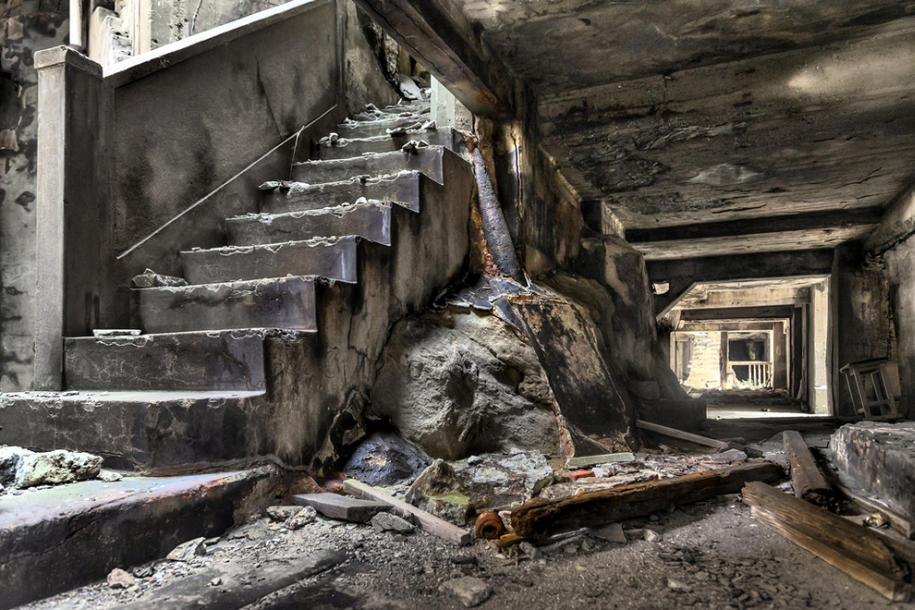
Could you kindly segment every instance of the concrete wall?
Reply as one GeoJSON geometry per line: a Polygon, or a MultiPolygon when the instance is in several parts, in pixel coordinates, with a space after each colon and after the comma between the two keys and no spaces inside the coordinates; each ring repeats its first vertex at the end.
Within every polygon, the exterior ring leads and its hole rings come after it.
{"type": "Polygon", "coordinates": [[[691,357],[689,361],[688,376],[683,382],[688,387],[699,390],[716,389],[721,388],[721,332],[715,331],[706,331],[706,332],[672,333],[676,335],[686,334],[692,338],[691,347],[691,357]]]}
{"type": "Polygon", "coordinates": [[[887,265],[887,276],[889,283],[895,333],[897,341],[898,351],[896,355],[899,365],[900,382],[902,391],[902,411],[910,418],[915,417],[915,237],[910,236],[883,255],[887,265]]]}
{"type": "MultiPolygon", "coordinates": [[[[831,285],[836,288],[831,291],[834,303],[833,310],[835,316],[834,367],[837,371],[848,363],[873,359],[892,358],[894,333],[890,308],[889,286],[883,265],[877,260],[867,260],[856,241],[837,247],[831,285]]],[[[856,412],[845,381],[840,373],[836,373],[833,377],[835,383],[836,415],[852,415],[856,412]]]]}
{"type": "Polygon", "coordinates": [[[33,52],[66,42],[68,34],[67,3],[41,0],[0,2],[0,142],[0,391],[14,391],[30,387],[32,379],[34,310],[35,298],[35,241],[37,138],[37,118],[38,76],[33,64],[33,52]]]}

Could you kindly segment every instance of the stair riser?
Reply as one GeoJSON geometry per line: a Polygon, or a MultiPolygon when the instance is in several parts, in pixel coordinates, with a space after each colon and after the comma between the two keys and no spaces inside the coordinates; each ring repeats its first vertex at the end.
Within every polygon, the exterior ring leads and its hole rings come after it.
{"type": "Polygon", "coordinates": [[[425,148],[410,152],[393,152],[340,160],[306,162],[294,165],[292,172],[293,180],[314,184],[343,181],[363,175],[371,177],[394,174],[404,170],[415,170],[420,171],[441,184],[442,180],[442,163],[441,158],[444,151],[440,148],[425,148]]]}
{"type": "Polygon", "coordinates": [[[91,337],[65,339],[65,377],[67,388],[73,390],[103,390],[115,388],[121,390],[265,390],[263,339],[258,333],[226,333],[214,335],[192,333],[183,334],[98,339],[91,337]]]}
{"type": "Polygon", "coordinates": [[[141,326],[146,333],[157,333],[208,330],[222,330],[256,328],[279,328],[303,331],[316,331],[314,281],[309,278],[285,278],[246,286],[225,284],[174,288],[154,288],[135,291],[138,299],[141,326]]]}
{"type": "Polygon", "coordinates": [[[355,237],[315,246],[300,244],[278,244],[272,248],[254,247],[229,252],[215,251],[181,252],[181,256],[188,281],[192,284],[201,284],[276,277],[314,275],[346,282],[356,282],[356,249],[355,237]]]}
{"type": "Polygon", "coordinates": [[[414,173],[363,183],[357,180],[336,184],[310,186],[303,190],[283,191],[279,189],[264,192],[260,208],[263,213],[280,213],[304,210],[312,210],[341,205],[345,203],[353,203],[362,197],[367,199],[395,203],[417,212],[420,208],[420,174],[414,173]]]}
{"type": "Polygon", "coordinates": [[[329,213],[317,215],[302,215],[273,217],[269,223],[259,219],[231,219],[227,221],[227,230],[231,245],[242,245],[265,244],[297,240],[305,240],[317,237],[327,237],[347,235],[355,235],[380,244],[390,245],[390,206],[367,206],[351,206],[351,210],[343,214],[329,213]]]}
{"type": "Polygon", "coordinates": [[[440,130],[424,130],[394,137],[386,136],[379,139],[359,140],[346,140],[343,145],[335,146],[321,146],[319,153],[319,158],[324,160],[333,159],[343,159],[355,157],[368,153],[380,153],[400,150],[402,146],[411,140],[424,141],[431,145],[438,145],[453,149],[454,141],[451,129],[442,129],[440,130]]]}

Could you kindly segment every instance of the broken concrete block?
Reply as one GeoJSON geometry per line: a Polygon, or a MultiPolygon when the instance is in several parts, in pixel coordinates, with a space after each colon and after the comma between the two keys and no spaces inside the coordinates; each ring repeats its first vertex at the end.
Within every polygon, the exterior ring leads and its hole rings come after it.
{"type": "Polygon", "coordinates": [[[267,506],[266,511],[267,515],[274,521],[283,522],[303,509],[303,507],[299,505],[275,505],[273,506],[267,506]]]}
{"type": "Polygon", "coordinates": [[[124,570],[119,568],[115,568],[107,576],[106,581],[109,587],[116,589],[127,589],[135,585],[136,579],[134,576],[124,570]]]}
{"type": "Polygon", "coordinates": [[[588,533],[593,536],[612,543],[625,544],[627,541],[627,537],[621,524],[617,522],[602,526],[589,529],[588,533]]]}
{"type": "Polygon", "coordinates": [[[296,513],[288,517],[284,522],[285,528],[292,530],[298,529],[315,521],[317,517],[317,512],[312,506],[307,506],[302,508],[296,513]]]}
{"type": "Polygon", "coordinates": [[[492,590],[486,582],[478,578],[468,576],[451,580],[446,582],[441,585],[441,590],[454,595],[466,608],[474,607],[486,601],[492,595],[492,590]]]}
{"type": "Polygon", "coordinates": [[[830,445],[842,482],[848,487],[865,491],[867,495],[876,497],[885,503],[893,511],[910,520],[915,520],[915,457],[915,422],[909,421],[894,424],[881,422],[864,421],[844,425],[831,436],[830,445]]]}
{"type": "Polygon", "coordinates": [[[0,481],[10,481],[14,488],[25,488],[48,484],[54,485],[97,478],[101,468],[102,458],[88,453],[59,450],[37,453],[20,448],[7,447],[0,456],[0,481]]]}
{"type": "Polygon", "coordinates": [[[445,519],[464,525],[472,513],[506,508],[531,498],[552,480],[553,472],[545,458],[540,452],[516,452],[507,455],[499,454],[486,454],[452,462],[437,460],[413,483],[406,496],[407,501],[445,519]]]}
{"type": "Polygon", "coordinates": [[[300,494],[292,497],[293,503],[303,506],[311,506],[319,513],[329,518],[362,523],[367,523],[377,513],[387,509],[388,505],[379,502],[367,501],[331,493],[322,493],[318,494],[300,494]]]}
{"type": "Polygon", "coordinates": [[[198,537],[180,544],[165,556],[168,560],[175,561],[189,561],[195,557],[206,555],[205,537],[198,537]]]}
{"type": "Polygon", "coordinates": [[[378,512],[371,520],[371,524],[376,531],[385,532],[393,532],[403,534],[408,534],[413,532],[415,528],[411,523],[402,518],[387,512],[378,512]]]}
{"type": "Polygon", "coordinates": [[[151,269],[146,269],[144,272],[133,277],[130,282],[131,288],[139,289],[157,287],[165,287],[186,286],[187,282],[185,279],[178,277],[163,275],[157,273],[151,269]]]}
{"type": "Polygon", "coordinates": [[[373,432],[358,445],[343,468],[344,473],[371,486],[388,486],[406,482],[411,484],[433,460],[420,449],[394,432],[373,432]]]}
{"type": "Polygon", "coordinates": [[[105,482],[114,482],[119,481],[124,477],[120,473],[106,470],[101,470],[97,478],[105,482]]]}

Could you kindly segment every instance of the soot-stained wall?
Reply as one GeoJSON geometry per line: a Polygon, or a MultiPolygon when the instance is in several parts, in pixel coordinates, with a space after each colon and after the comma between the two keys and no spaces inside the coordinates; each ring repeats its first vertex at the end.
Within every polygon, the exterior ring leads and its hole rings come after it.
{"type": "Polygon", "coordinates": [[[0,128],[0,391],[13,391],[29,387],[32,378],[34,285],[35,281],[35,187],[37,144],[37,74],[33,66],[33,52],[66,42],[68,36],[67,3],[60,0],[1,0],[0,5],[0,128]]]}
{"type": "Polygon", "coordinates": [[[902,411],[910,417],[915,417],[915,237],[909,237],[884,254],[887,265],[887,274],[890,284],[890,295],[894,311],[894,320],[898,351],[899,370],[902,393],[902,411]]]}

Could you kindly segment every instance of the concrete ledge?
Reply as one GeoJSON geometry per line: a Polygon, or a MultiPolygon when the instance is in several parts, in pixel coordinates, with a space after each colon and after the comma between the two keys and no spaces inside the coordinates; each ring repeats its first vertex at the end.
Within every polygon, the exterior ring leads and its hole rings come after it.
{"type": "Polygon", "coordinates": [[[18,444],[35,450],[78,449],[103,456],[107,467],[132,469],[200,462],[212,462],[235,459],[270,452],[270,448],[259,446],[257,440],[266,441],[268,421],[265,394],[260,392],[23,392],[0,395],[0,442],[18,444]]]}
{"type": "Polygon", "coordinates": [[[910,421],[894,424],[869,421],[864,421],[853,424],[845,424],[831,436],[830,445],[842,481],[850,488],[862,491],[885,502],[893,510],[911,520],[915,520],[915,422],[910,421]]]}
{"type": "Polygon", "coordinates": [[[106,82],[109,86],[116,87],[132,82],[233,41],[244,36],[326,4],[333,0],[294,0],[279,6],[259,12],[249,16],[163,46],[108,67],[104,71],[106,82]]]}
{"type": "Polygon", "coordinates": [[[246,511],[255,510],[267,502],[280,477],[275,467],[262,467],[252,470],[168,478],[129,477],[117,482],[88,481],[0,498],[0,608],[8,608],[104,577],[114,567],[124,568],[163,556],[178,544],[198,536],[215,536],[242,520],[246,511]]]}

